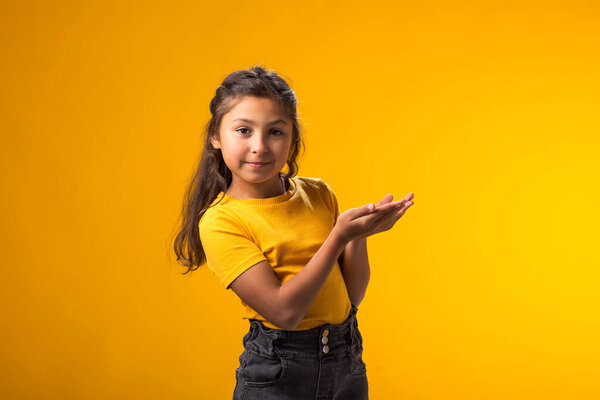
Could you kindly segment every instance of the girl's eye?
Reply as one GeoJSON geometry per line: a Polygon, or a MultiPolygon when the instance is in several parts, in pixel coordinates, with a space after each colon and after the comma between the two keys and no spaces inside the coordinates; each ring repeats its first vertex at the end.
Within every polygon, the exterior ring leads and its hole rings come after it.
{"type": "MultiPolygon", "coordinates": [[[[274,135],[279,136],[283,135],[283,132],[279,130],[275,129],[270,132],[278,132],[274,135]]],[[[240,128],[236,130],[244,135],[246,133],[242,131],[248,131],[248,129],[246,128],[240,128]]]]}

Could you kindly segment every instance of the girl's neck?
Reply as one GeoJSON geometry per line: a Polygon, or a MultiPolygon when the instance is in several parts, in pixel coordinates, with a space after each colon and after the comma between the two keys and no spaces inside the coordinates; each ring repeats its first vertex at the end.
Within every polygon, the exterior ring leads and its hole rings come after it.
{"type": "Polygon", "coordinates": [[[274,190],[272,182],[266,182],[258,188],[256,185],[249,186],[242,188],[238,188],[237,185],[231,184],[226,192],[227,195],[238,200],[257,199],[262,199],[276,197],[285,194],[289,188],[289,184],[288,180],[284,178],[283,174],[279,174],[277,181],[278,183],[274,190]]]}

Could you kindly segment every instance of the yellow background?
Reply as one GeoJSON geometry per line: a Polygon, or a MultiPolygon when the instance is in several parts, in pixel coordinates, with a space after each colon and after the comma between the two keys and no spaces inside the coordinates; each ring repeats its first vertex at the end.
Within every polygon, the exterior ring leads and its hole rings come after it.
{"type": "Polygon", "coordinates": [[[210,116],[207,105],[226,74],[258,64],[280,72],[296,92],[308,147],[300,162],[300,175],[325,179],[337,193],[342,210],[380,200],[388,192],[399,198],[414,191],[415,204],[391,231],[368,238],[372,280],[358,314],[372,399],[600,399],[600,304],[598,240],[599,212],[600,5],[594,1],[425,1],[245,2],[3,1],[0,7],[0,139],[2,292],[0,397],[11,399],[231,399],[242,339],[248,328],[235,293],[225,290],[205,267],[183,277],[171,249],[185,186],[199,158],[202,129],[210,116]]]}

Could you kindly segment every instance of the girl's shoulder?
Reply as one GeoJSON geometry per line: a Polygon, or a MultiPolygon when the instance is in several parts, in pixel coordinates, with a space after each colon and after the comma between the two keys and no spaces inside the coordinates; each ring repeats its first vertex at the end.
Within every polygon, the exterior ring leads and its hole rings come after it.
{"type": "Polygon", "coordinates": [[[222,205],[219,202],[218,204],[212,205],[202,214],[198,223],[199,232],[201,237],[206,237],[217,232],[221,233],[226,232],[247,233],[246,225],[243,222],[241,217],[236,213],[234,208],[230,207],[226,204],[222,205]]]}
{"type": "Polygon", "coordinates": [[[330,192],[334,192],[332,188],[326,181],[321,178],[313,177],[298,177],[301,179],[305,182],[306,186],[308,186],[320,191],[330,192]]]}
{"type": "Polygon", "coordinates": [[[328,199],[335,195],[333,190],[327,182],[321,178],[315,177],[294,177],[298,179],[299,185],[302,189],[306,193],[309,198],[318,197],[324,199],[328,199]]]}
{"type": "Polygon", "coordinates": [[[232,214],[229,205],[228,199],[223,197],[222,191],[212,202],[202,215],[199,222],[201,223],[206,220],[211,220],[212,223],[216,217],[218,219],[223,218],[232,217],[232,214]]]}
{"type": "Polygon", "coordinates": [[[323,179],[315,177],[297,176],[292,179],[296,179],[298,183],[302,184],[303,187],[308,187],[322,190],[322,189],[327,187],[328,185],[323,179]]]}

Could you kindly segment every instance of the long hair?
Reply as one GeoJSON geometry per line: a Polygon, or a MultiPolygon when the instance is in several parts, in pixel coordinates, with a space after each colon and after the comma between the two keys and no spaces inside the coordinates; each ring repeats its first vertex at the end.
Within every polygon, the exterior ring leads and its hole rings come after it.
{"type": "Polygon", "coordinates": [[[206,262],[206,258],[199,234],[199,221],[221,191],[225,193],[231,182],[233,176],[224,161],[220,149],[215,149],[212,145],[210,139],[219,134],[220,126],[223,116],[235,105],[235,101],[246,95],[273,99],[281,104],[292,121],[292,141],[287,162],[288,170],[286,175],[289,179],[298,173],[297,158],[300,150],[304,151],[304,145],[301,135],[301,127],[297,113],[297,98],[290,86],[274,71],[256,65],[249,69],[236,71],[228,75],[217,89],[209,107],[212,116],[204,128],[204,145],[197,168],[190,180],[185,194],[180,218],[181,224],[174,242],[174,249],[178,262],[189,269],[184,274],[193,271],[206,262]]]}

